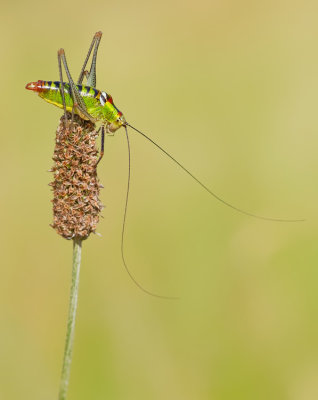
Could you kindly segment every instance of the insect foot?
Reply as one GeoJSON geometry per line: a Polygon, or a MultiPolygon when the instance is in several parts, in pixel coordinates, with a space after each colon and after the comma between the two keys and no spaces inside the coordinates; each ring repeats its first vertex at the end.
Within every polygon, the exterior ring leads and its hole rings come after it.
{"type": "Polygon", "coordinates": [[[103,207],[99,199],[100,186],[95,167],[98,156],[96,145],[97,134],[94,124],[88,121],[84,121],[75,114],[73,124],[64,126],[62,117],[56,133],[56,143],[53,158],[54,164],[52,170],[54,176],[54,180],[50,185],[52,188],[54,196],[53,201],[53,223],[51,226],[56,230],[58,234],[67,239],[86,239],[90,234],[96,230],[100,213],[103,207]]]}

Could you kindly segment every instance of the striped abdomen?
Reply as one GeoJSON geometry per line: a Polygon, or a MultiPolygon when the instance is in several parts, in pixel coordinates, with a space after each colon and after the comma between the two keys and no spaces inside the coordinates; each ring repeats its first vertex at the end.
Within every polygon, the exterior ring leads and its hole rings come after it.
{"type": "MultiPolygon", "coordinates": [[[[81,85],[76,85],[77,88],[86,106],[88,113],[97,120],[113,122],[123,114],[114,106],[111,96],[92,87],[81,85]]],[[[39,93],[37,94],[46,101],[59,107],[59,108],[63,108],[63,103],[60,90],[61,82],[57,81],[46,81],[38,80],[40,81],[28,83],[25,88],[39,93]]],[[[67,111],[72,111],[73,104],[73,100],[70,94],[70,85],[67,83],[63,83],[66,107],[67,111]]]]}

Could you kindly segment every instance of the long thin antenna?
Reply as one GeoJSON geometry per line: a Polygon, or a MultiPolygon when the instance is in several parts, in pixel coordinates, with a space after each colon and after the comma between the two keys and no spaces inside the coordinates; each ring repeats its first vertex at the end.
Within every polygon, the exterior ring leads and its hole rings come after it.
{"type": "Polygon", "coordinates": [[[248,216],[263,220],[279,222],[302,222],[306,219],[289,219],[275,218],[260,216],[243,210],[229,203],[223,199],[213,192],[206,186],[187,169],[170,154],[159,145],[153,140],[145,134],[129,124],[127,122],[125,128],[128,126],[140,134],[149,141],[153,144],[165,154],[181,168],[190,176],[202,187],[211,195],[215,198],[220,202],[229,207],[239,212],[248,216]]]}
{"type": "Polygon", "coordinates": [[[129,191],[130,187],[131,165],[131,157],[129,137],[128,134],[127,127],[125,126],[126,135],[128,150],[128,179],[126,196],[124,214],[122,227],[121,246],[121,250],[122,260],[125,268],[128,274],[137,287],[138,287],[144,292],[149,295],[157,298],[166,299],[172,299],[174,300],[179,298],[177,297],[172,297],[160,295],[151,292],[147,290],[143,287],[139,283],[134,277],[130,271],[126,263],[124,253],[124,243],[125,229],[127,213],[128,205],[129,191]]]}

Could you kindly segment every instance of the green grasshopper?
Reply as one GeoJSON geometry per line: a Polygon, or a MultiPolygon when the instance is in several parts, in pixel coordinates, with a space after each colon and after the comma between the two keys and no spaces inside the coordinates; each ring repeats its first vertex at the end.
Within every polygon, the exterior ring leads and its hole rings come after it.
{"type": "Polygon", "coordinates": [[[135,279],[128,268],[124,255],[124,239],[130,181],[130,145],[127,127],[129,127],[141,135],[154,145],[166,155],[201,186],[206,191],[216,199],[225,205],[243,214],[256,218],[269,221],[288,222],[294,222],[305,221],[302,219],[291,219],[271,218],[257,215],[243,210],[229,203],[212,191],[197,178],[168,152],[144,133],[134,127],[127,122],[122,113],[115,105],[111,96],[107,93],[96,89],[96,65],[98,49],[103,32],[97,32],[94,36],[83,65],[78,79],[77,84],[75,84],[70,73],[63,48],[58,51],[58,61],[60,81],[49,81],[39,80],[36,82],[31,82],[26,85],[26,89],[37,92],[39,96],[49,103],[53,104],[60,108],[64,109],[64,114],[65,122],[67,119],[67,111],[79,115],[82,119],[91,121],[92,123],[101,122],[101,145],[100,156],[95,166],[97,166],[104,154],[104,142],[105,134],[112,134],[120,128],[124,126],[128,146],[129,164],[127,189],[125,207],[122,230],[121,247],[122,259],[125,267],[131,278],[140,289],[149,294],[158,297],[166,297],[164,296],[156,295],[143,288],[135,279]],[[90,71],[86,71],[86,66],[93,50],[93,53],[90,71]],[[63,63],[68,82],[63,82],[62,63],[63,63]],[[85,76],[87,80],[86,85],[82,84],[85,76]]]}

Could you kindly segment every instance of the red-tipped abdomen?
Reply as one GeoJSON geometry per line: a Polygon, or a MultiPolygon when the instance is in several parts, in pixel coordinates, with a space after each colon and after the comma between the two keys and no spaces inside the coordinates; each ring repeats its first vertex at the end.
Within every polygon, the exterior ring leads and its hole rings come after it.
{"type": "Polygon", "coordinates": [[[39,80],[36,82],[31,82],[27,84],[25,88],[29,90],[36,91],[34,92],[39,92],[43,91],[47,89],[45,86],[45,81],[39,80]]]}

